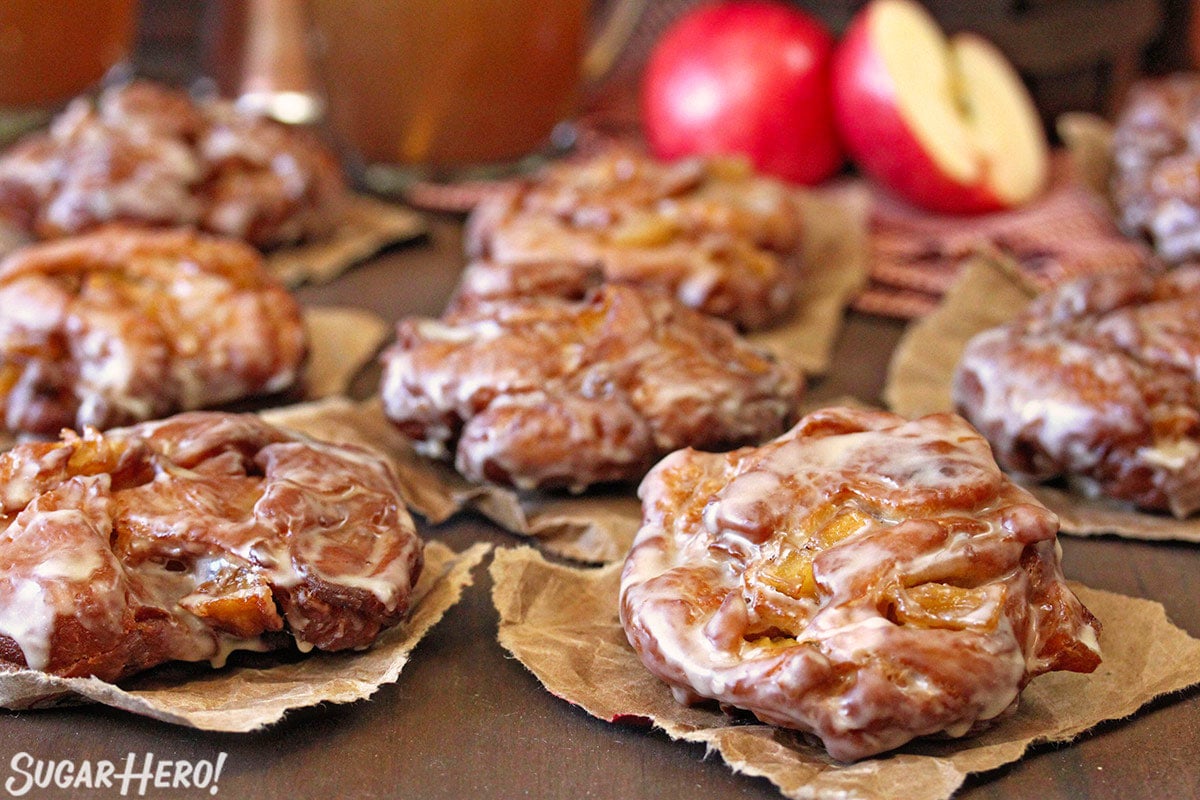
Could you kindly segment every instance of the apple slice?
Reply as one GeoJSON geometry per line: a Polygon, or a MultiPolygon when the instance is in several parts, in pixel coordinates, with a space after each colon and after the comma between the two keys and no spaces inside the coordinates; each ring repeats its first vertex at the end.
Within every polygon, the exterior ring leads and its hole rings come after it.
{"type": "Polygon", "coordinates": [[[873,0],[853,19],[832,62],[835,117],[847,149],[862,171],[912,203],[932,210],[949,213],[980,213],[1019,205],[1038,195],[1046,182],[1049,158],[1046,137],[1031,97],[1012,66],[993,44],[974,34],[961,32],[948,40],[928,11],[912,0],[873,0]]]}

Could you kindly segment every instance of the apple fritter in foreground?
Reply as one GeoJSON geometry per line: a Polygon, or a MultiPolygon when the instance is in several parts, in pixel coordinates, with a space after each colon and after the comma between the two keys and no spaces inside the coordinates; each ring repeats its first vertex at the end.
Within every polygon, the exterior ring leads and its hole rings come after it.
{"type": "Polygon", "coordinates": [[[810,414],[788,433],[760,447],[716,455],[683,449],[662,460],[642,482],[643,523],[623,569],[619,613],[630,642],[649,670],[668,684],[682,703],[709,699],[751,712],[762,721],[810,733],[837,759],[854,760],[895,748],[920,735],[964,735],[1016,706],[1019,692],[1033,676],[1053,670],[1091,671],[1099,664],[1098,624],[1065,584],[1060,567],[1056,517],[999,472],[983,439],[957,415],[937,415],[910,422],[890,413],[833,408],[810,414]]]}
{"type": "Polygon", "coordinates": [[[362,449],[319,442],[269,426],[255,416],[196,412],[108,432],[64,433],[61,442],[22,444],[0,456],[0,663],[66,676],[95,676],[110,682],[170,660],[221,662],[232,649],[269,650],[293,640],[300,649],[341,650],[366,647],[383,629],[400,621],[422,566],[422,547],[390,466],[380,457],[362,449]]]}

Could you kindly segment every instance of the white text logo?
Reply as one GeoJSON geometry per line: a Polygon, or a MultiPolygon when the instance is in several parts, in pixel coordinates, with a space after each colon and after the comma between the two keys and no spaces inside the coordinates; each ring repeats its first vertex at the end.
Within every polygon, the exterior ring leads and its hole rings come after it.
{"type": "Polygon", "coordinates": [[[106,760],[50,760],[37,758],[26,752],[18,752],[10,761],[11,774],[3,784],[9,796],[20,797],[35,788],[84,789],[119,789],[121,796],[145,796],[149,790],[170,790],[207,789],[212,796],[218,793],[218,782],[228,753],[220,752],[214,761],[160,760],[152,753],[146,753],[140,759],[136,753],[129,753],[123,763],[106,760]]]}

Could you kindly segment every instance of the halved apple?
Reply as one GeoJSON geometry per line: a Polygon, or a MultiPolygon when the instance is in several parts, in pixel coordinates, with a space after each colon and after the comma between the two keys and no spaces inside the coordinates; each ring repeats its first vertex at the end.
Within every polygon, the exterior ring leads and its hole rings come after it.
{"type": "Polygon", "coordinates": [[[1034,198],[1044,187],[1048,172],[1048,145],[1034,103],[1015,70],[997,48],[976,34],[960,33],[948,39],[924,7],[911,0],[873,0],[854,18],[833,58],[833,90],[835,115],[843,141],[854,160],[865,173],[911,202],[928,209],[948,213],[978,213],[1016,206],[1034,198]]]}

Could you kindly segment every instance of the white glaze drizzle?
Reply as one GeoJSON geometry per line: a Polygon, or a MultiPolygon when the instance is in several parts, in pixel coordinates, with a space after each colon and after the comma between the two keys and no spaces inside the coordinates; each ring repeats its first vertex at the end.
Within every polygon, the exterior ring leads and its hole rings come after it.
{"type": "Polygon", "coordinates": [[[906,424],[899,417],[846,410],[821,413],[842,424],[838,434],[804,435],[805,424],[759,449],[747,448],[727,456],[680,451],[664,459],[641,483],[644,519],[621,575],[621,617],[631,641],[653,671],[683,696],[712,698],[751,710],[764,720],[816,732],[837,758],[855,758],[939,731],[958,736],[1011,706],[1027,677],[1050,668],[1049,658],[1039,661],[1043,616],[1085,614],[1062,631],[1083,649],[1099,653],[1095,632],[1084,612],[1044,608],[1027,600],[1028,622],[1018,632],[1008,611],[1015,597],[1033,597],[1034,589],[1020,565],[1029,547],[1042,559],[1047,581],[1062,581],[1050,512],[1032,505],[1032,497],[1001,477],[984,441],[959,419],[937,416],[906,424]],[[813,514],[832,503],[867,517],[842,538],[812,550],[815,595],[792,598],[760,582],[751,591],[742,579],[751,571],[782,563],[783,554],[809,546],[813,514]],[[910,588],[971,580],[973,605],[935,625],[901,623],[884,615],[910,588]],[[783,639],[754,634],[759,602],[771,601],[795,632],[783,639]],[[855,680],[835,691],[828,687],[841,665],[853,665],[855,680]],[[719,610],[698,599],[713,592],[723,600],[719,610]],[[951,680],[953,703],[943,703],[941,682],[951,680]],[[962,674],[948,679],[945,667],[965,660],[962,674]]]}
{"type": "MultiPolygon", "coordinates": [[[[422,548],[388,465],[369,451],[286,436],[249,417],[199,413],[108,433],[107,441],[134,446],[149,442],[154,469],[153,480],[112,493],[109,475],[71,478],[46,473],[79,446],[102,440],[94,432],[89,440],[69,439],[38,462],[19,447],[1,456],[16,479],[4,487],[4,501],[25,500],[21,512],[8,518],[0,543],[0,633],[16,642],[31,669],[46,669],[52,662],[59,620],[72,618],[101,637],[122,633],[130,602],[160,609],[173,620],[163,640],[169,659],[223,661],[231,650],[268,648],[266,638],[234,635],[187,611],[239,596],[250,598],[264,592],[269,609],[275,609],[272,593],[316,583],[334,587],[337,594],[369,593],[384,608],[384,617],[395,618],[406,604],[422,548]],[[239,512],[236,485],[223,497],[221,479],[206,470],[232,474],[244,456],[211,457],[192,469],[173,461],[223,441],[252,442],[265,471],[257,502],[239,512]],[[111,525],[134,532],[120,561],[108,548],[111,525]],[[44,553],[42,542],[63,542],[44,553]]],[[[310,621],[302,600],[287,610],[298,645],[306,652],[314,644],[303,637],[310,621]]]]}

